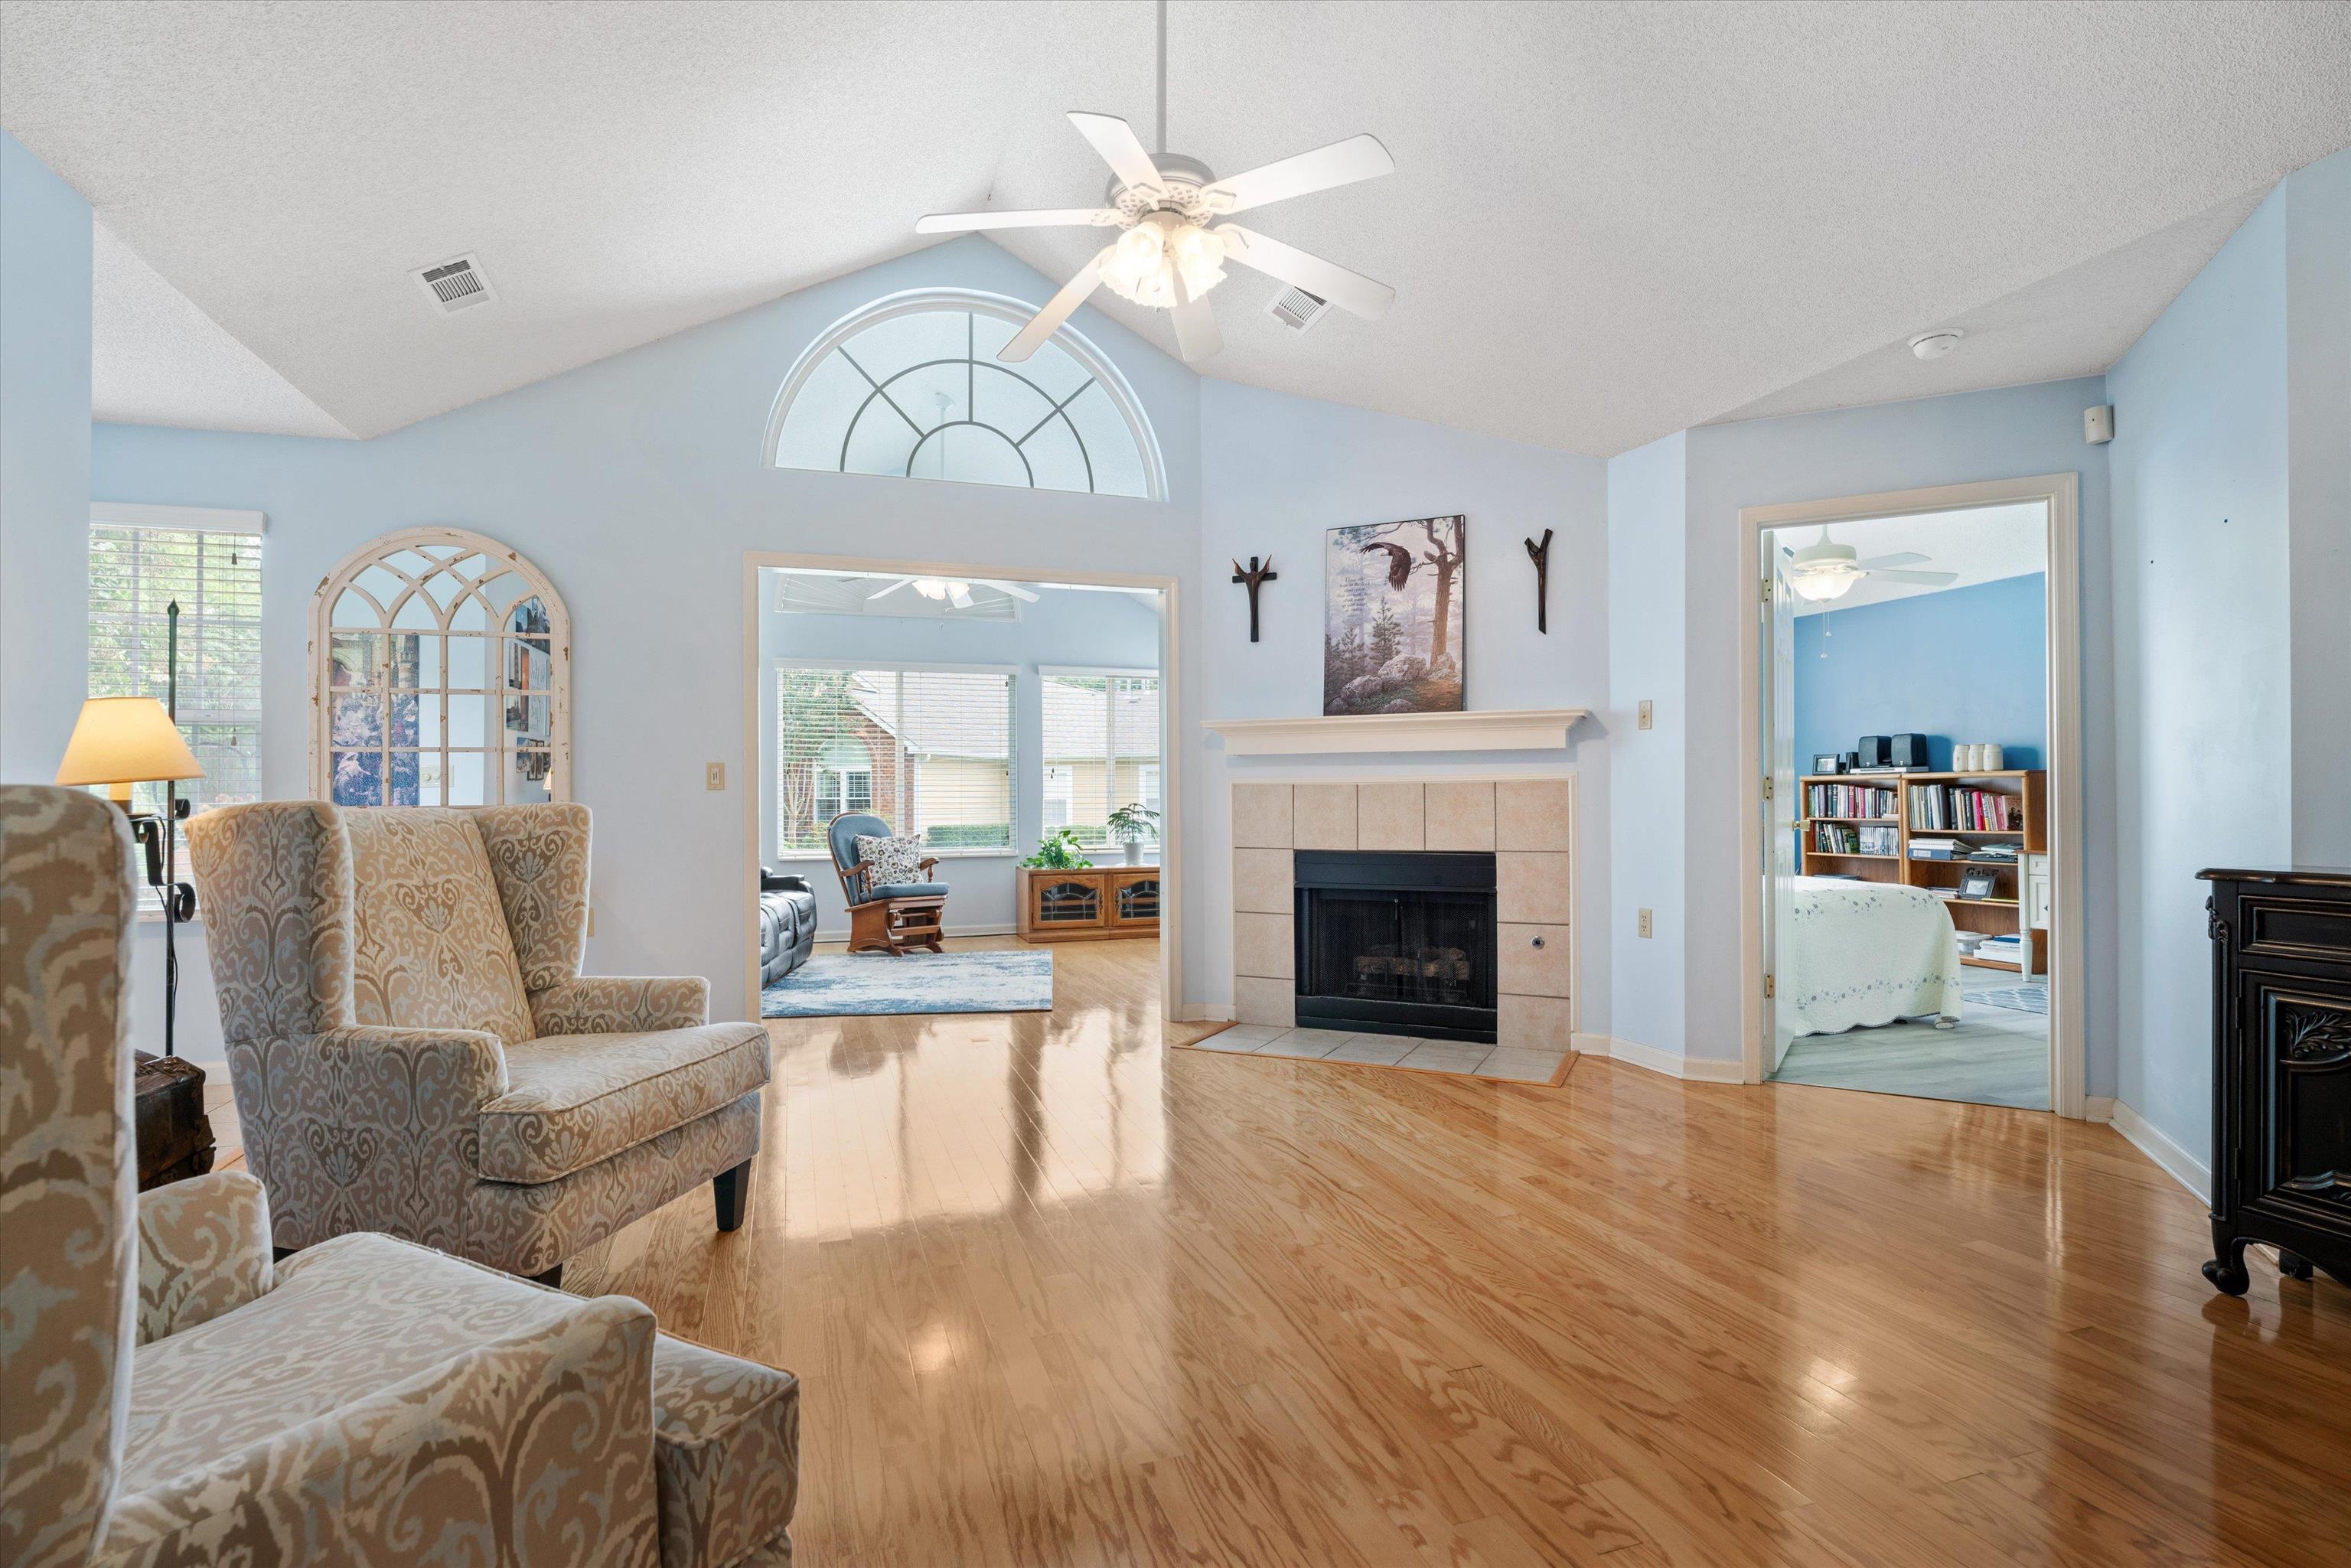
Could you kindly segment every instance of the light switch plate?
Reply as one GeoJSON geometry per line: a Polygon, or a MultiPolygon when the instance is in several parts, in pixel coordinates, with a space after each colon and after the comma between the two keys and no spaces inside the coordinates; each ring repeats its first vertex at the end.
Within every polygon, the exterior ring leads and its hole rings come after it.
{"type": "Polygon", "coordinates": [[[1654,706],[1653,700],[1644,699],[1638,703],[1637,718],[1637,727],[1642,730],[1653,729],[1654,706]]]}
{"type": "Polygon", "coordinates": [[[1653,937],[1653,912],[1646,908],[1637,910],[1637,934],[1640,938],[1648,939],[1653,937]]]}
{"type": "Polygon", "coordinates": [[[705,764],[705,789],[712,791],[723,791],[726,788],[726,764],[715,761],[705,764]]]}

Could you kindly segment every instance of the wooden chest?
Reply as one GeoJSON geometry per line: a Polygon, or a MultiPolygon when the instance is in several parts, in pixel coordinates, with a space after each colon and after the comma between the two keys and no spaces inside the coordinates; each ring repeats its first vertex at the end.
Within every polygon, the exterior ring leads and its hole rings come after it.
{"type": "Polygon", "coordinates": [[[2217,1290],[2241,1295],[2250,1284],[2242,1252],[2251,1240],[2276,1245],[2283,1272],[2307,1281],[2314,1265],[2351,1284],[2351,870],[2257,871],[2208,870],[2200,877],[2213,884],[2207,908],[2213,955],[2212,1007],[2213,1063],[2212,1219],[2216,1257],[2203,1270],[2217,1290]]]}
{"type": "Polygon", "coordinates": [[[180,1058],[164,1058],[135,1051],[134,1121],[139,1190],[143,1191],[211,1171],[214,1156],[214,1142],[204,1099],[205,1075],[203,1069],[180,1058]]]}

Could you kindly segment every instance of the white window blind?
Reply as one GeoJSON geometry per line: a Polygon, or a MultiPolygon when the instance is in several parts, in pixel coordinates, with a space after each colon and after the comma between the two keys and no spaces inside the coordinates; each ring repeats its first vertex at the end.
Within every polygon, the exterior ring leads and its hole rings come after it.
{"type": "MultiPolygon", "coordinates": [[[[1044,825],[1048,832],[1064,825],[1074,830],[1081,844],[1100,848],[1112,843],[1106,821],[1113,811],[1131,803],[1159,810],[1160,748],[1159,680],[1155,674],[1046,669],[1040,672],[1042,702],[1041,794],[1046,805],[1044,825]]],[[[1155,830],[1144,841],[1156,842],[1155,830]]]]}
{"type": "Polygon", "coordinates": [[[787,662],[776,667],[778,852],[827,852],[826,824],[843,810],[871,810],[899,834],[917,836],[933,852],[1011,847],[1012,675],[1008,671],[926,667],[866,670],[787,662]]]}
{"type": "MultiPolygon", "coordinates": [[[[177,722],[205,776],[178,785],[193,810],[260,799],[260,633],[262,539],[260,533],[114,520],[99,513],[90,529],[88,693],[92,695],[167,695],[168,604],[180,604],[177,722]]],[[[141,783],[132,789],[138,810],[162,811],[163,785],[141,783]]],[[[153,890],[141,889],[146,904],[156,906],[153,890]]],[[[187,865],[183,840],[179,865],[187,865]]]]}

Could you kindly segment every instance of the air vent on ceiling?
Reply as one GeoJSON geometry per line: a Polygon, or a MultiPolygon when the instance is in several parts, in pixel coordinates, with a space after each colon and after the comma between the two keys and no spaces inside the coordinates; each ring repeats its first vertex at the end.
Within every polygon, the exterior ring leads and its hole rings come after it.
{"type": "Polygon", "coordinates": [[[1292,287],[1285,289],[1271,301],[1268,308],[1270,314],[1293,330],[1303,332],[1329,309],[1328,301],[1301,288],[1292,287]]]}
{"type": "Polygon", "coordinates": [[[468,254],[412,274],[444,314],[452,314],[496,300],[496,295],[475,257],[468,254]]]}

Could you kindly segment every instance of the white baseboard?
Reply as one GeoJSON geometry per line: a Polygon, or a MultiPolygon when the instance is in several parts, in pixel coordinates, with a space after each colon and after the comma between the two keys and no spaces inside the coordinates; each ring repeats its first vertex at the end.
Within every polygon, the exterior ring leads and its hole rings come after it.
{"type": "MultiPolygon", "coordinates": [[[[1015,934],[1017,927],[1009,924],[975,924],[960,925],[945,925],[941,934],[947,938],[1002,936],[1015,934]]],[[[845,943],[849,938],[849,930],[842,928],[835,930],[820,930],[814,939],[819,943],[845,943]]]]}
{"type": "Polygon", "coordinates": [[[1179,1021],[1193,1022],[1233,1022],[1233,1012],[1230,1004],[1197,1003],[1185,1003],[1179,1005],[1177,1011],[1179,1021]]]}
{"type": "Polygon", "coordinates": [[[1605,1057],[1650,1071],[1687,1081],[1737,1083],[1743,1082],[1743,1065],[1740,1061],[1691,1057],[1656,1047],[1604,1035],[1579,1033],[1571,1041],[1577,1052],[1605,1057]]]}
{"type": "Polygon", "coordinates": [[[2086,1119],[2105,1122],[2202,1202],[2210,1203],[2210,1179],[2209,1168],[2127,1104],[2106,1097],[2092,1097],[2085,1103],[2086,1119]]]}

